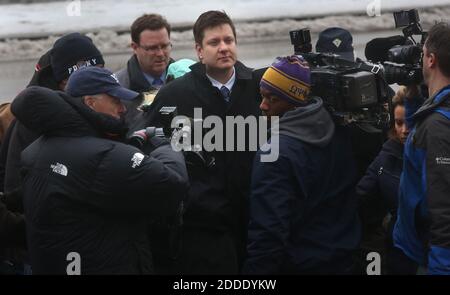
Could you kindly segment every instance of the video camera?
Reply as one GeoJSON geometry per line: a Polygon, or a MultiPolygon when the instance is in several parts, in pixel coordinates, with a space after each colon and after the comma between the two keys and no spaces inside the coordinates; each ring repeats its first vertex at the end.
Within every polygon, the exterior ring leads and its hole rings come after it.
{"type": "Polygon", "coordinates": [[[139,130],[133,133],[128,139],[128,143],[138,148],[143,148],[150,138],[155,137],[171,139],[172,135],[175,130],[171,126],[172,119],[177,116],[176,107],[164,107],[160,109],[160,114],[163,127],[162,128],[152,127],[148,127],[142,130],[139,130]]]}
{"type": "Polygon", "coordinates": [[[368,132],[378,132],[388,126],[389,114],[384,107],[384,103],[386,103],[392,94],[384,80],[381,66],[367,63],[360,61],[355,62],[346,60],[341,58],[337,55],[324,53],[312,53],[311,38],[309,29],[302,29],[290,32],[291,42],[294,47],[295,54],[303,56],[310,65],[311,69],[312,90],[312,94],[322,98],[326,107],[333,116],[336,122],[341,125],[347,125],[353,123],[360,125],[368,132]]]}
{"type": "Polygon", "coordinates": [[[390,84],[396,83],[404,85],[413,84],[418,84],[423,80],[422,73],[422,48],[428,33],[423,31],[420,22],[418,11],[415,9],[407,11],[394,12],[395,28],[402,28],[403,36],[398,35],[385,38],[376,38],[368,42],[365,49],[365,54],[368,61],[375,62],[379,62],[383,64],[386,81],[390,84]],[[414,35],[420,35],[421,39],[419,43],[415,42],[414,35]]]}
{"type": "MultiPolygon", "coordinates": [[[[183,146],[183,142],[187,140],[187,137],[193,137],[193,129],[188,126],[193,126],[194,120],[187,118],[188,122],[181,120],[175,123],[175,127],[172,127],[172,122],[177,116],[177,107],[162,107],[159,112],[162,127],[147,127],[144,129],[136,131],[128,138],[128,143],[142,150],[148,145],[149,141],[154,137],[168,141],[180,147],[183,146]]],[[[186,166],[205,167],[209,168],[215,165],[215,161],[214,157],[199,149],[194,148],[182,149],[185,158],[186,166]]]]}
{"type": "Polygon", "coordinates": [[[421,29],[418,11],[414,10],[394,12],[394,17],[396,28],[402,28],[403,36],[394,36],[386,38],[377,38],[370,41],[367,45],[365,50],[366,58],[371,62],[365,62],[359,59],[355,61],[349,61],[332,54],[322,53],[312,53],[310,30],[306,28],[290,32],[291,43],[294,47],[295,54],[303,56],[311,66],[312,94],[322,98],[326,106],[337,121],[342,125],[357,123],[364,127],[371,126],[381,130],[389,127],[389,112],[385,106],[394,94],[388,85],[396,83],[405,85],[412,84],[419,84],[422,80],[421,60],[422,56],[422,46],[428,34],[421,29]],[[420,43],[415,42],[413,35],[421,35],[420,43]]]}

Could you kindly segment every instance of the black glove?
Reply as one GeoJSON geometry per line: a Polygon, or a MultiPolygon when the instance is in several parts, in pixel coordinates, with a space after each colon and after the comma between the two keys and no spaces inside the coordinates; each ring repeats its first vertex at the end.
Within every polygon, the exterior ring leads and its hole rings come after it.
{"type": "Polygon", "coordinates": [[[140,149],[147,154],[148,154],[155,149],[161,145],[170,144],[170,140],[164,137],[164,133],[162,128],[151,127],[147,127],[147,128],[136,131],[128,138],[128,143],[140,149]]]}

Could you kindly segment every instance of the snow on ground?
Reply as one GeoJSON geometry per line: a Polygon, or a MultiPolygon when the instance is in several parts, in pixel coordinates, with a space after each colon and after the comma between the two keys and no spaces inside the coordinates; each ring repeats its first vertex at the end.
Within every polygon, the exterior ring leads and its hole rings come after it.
{"type": "Polygon", "coordinates": [[[240,56],[246,64],[256,67],[267,65],[278,55],[288,54],[293,50],[289,44],[289,30],[310,27],[314,39],[319,31],[331,26],[345,27],[353,33],[355,46],[358,56],[362,56],[365,43],[372,38],[397,34],[401,34],[400,30],[395,30],[392,14],[393,10],[418,8],[423,27],[427,29],[436,21],[447,19],[450,14],[450,0],[397,0],[393,1],[383,0],[212,0],[205,1],[195,0],[136,0],[132,1],[116,0],[81,0],[81,16],[68,17],[66,9],[68,4],[77,1],[68,1],[28,4],[0,5],[0,101],[9,100],[26,85],[31,76],[36,60],[51,47],[60,34],[77,31],[87,33],[101,50],[108,61],[108,66],[114,70],[124,66],[131,52],[129,47],[130,37],[127,31],[133,20],[144,13],[156,12],[165,16],[175,29],[171,36],[174,47],[173,54],[175,58],[188,57],[194,58],[192,32],[189,28],[201,12],[213,9],[223,9],[236,21],[240,56]],[[381,16],[370,17],[365,13],[368,3],[380,3],[381,16]]]}
{"type": "Polygon", "coordinates": [[[378,4],[381,12],[405,7],[416,8],[450,4],[449,0],[355,0],[250,0],[132,0],[99,0],[93,1],[77,0],[70,1],[43,3],[4,5],[0,6],[0,38],[23,36],[39,36],[72,31],[90,31],[102,29],[114,28],[123,30],[128,28],[134,19],[144,13],[156,12],[165,16],[173,25],[192,24],[202,12],[213,9],[225,10],[234,19],[244,21],[280,18],[303,18],[313,16],[322,16],[353,13],[366,13],[368,5],[372,3],[378,4]]]}
{"type": "MultiPolygon", "coordinates": [[[[332,26],[338,26],[346,28],[352,32],[363,32],[389,30],[394,30],[394,22],[392,13],[385,13],[378,17],[369,17],[366,15],[345,15],[331,16],[299,20],[292,19],[274,20],[261,22],[244,22],[236,24],[237,28],[238,41],[241,43],[250,43],[275,40],[282,40],[288,38],[290,30],[309,27],[314,34],[326,28],[332,26]]],[[[57,35],[52,35],[46,38],[35,40],[25,39],[9,38],[0,43],[0,60],[14,60],[26,58],[35,59],[48,50],[59,36],[57,35]]],[[[103,53],[110,53],[125,52],[129,50],[130,38],[129,33],[124,33],[120,34],[110,28],[88,33],[88,34],[103,53]]],[[[426,8],[420,10],[420,16],[423,27],[426,28],[432,25],[435,21],[446,19],[450,13],[450,5],[446,7],[426,8]]],[[[193,38],[191,30],[173,31],[171,38],[175,46],[192,46],[193,42],[193,38]]]]}

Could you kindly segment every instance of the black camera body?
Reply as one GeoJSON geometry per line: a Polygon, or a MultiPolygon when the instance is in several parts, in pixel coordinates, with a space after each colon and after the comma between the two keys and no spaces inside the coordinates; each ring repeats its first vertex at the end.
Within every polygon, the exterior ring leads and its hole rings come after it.
{"type": "Polygon", "coordinates": [[[375,75],[369,72],[361,71],[353,71],[343,72],[342,70],[330,67],[319,67],[312,70],[312,74],[313,94],[322,97],[326,98],[327,102],[337,111],[355,111],[359,109],[369,107],[378,103],[378,93],[376,85],[376,79],[375,75]]]}
{"type": "Polygon", "coordinates": [[[303,56],[309,64],[311,68],[312,95],[318,96],[322,98],[326,107],[332,115],[337,123],[341,125],[347,125],[353,123],[370,125],[378,130],[383,129],[388,125],[388,112],[383,108],[383,104],[388,101],[389,92],[386,83],[383,84],[381,67],[372,65],[365,64],[361,62],[354,62],[339,58],[337,55],[316,53],[311,52],[311,38],[309,29],[302,29],[290,32],[291,42],[294,46],[295,54],[303,56]]]}
{"type": "Polygon", "coordinates": [[[163,127],[147,127],[144,129],[136,131],[128,138],[128,143],[140,149],[143,149],[150,139],[154,137],[170,139],[175,129],[171,127],[171,123],[173,119],[177,116],[177,112],[176,107],[163,107],[159,112],[162,124],[163,127]]]}
{"type": "MultiPolygon", "coordinates": [[[[383,63],[386,81],[389,84],[397,83],[403,85],[418,84],[423,80],[422,73],[422,48],[427,36],[427,32],[423,31],[420,22],[418,11],[414,9],[407,11],[393,12],[396,28],[401,28],[404,36],[404,41],[387,49],[387,54],[381,53],[380,56],[388,57],[377,60],[383,63]],[[413,37],[415,35],[420,35],[422,39],[418,42],[416,42],[413,37]]],[[[366,48],[366,56],[369,60],[371,58],[367,54],[367,47],[366,48]]],[[[376,46],[373,46],[372,51],[376,51],[376,46]]],[[[395,36],[392,36],[384,39],[395,38],[395,36]]],[[[383,46],[379,45],[381,50],[383,51],[383,46]]],[[[367,46],[372,43],[373,39],[367,46]]]]}
{"type": "Polygon", "coordinates": [[[423,31],[420,24],[420,20],[419,16],[418,11],[417,9],[412,9],[408,11],[402,11],[394,12],[393,14],[396,28],[402,28],[404,36],[408,36],[417,35],[422,35],[423,31]]]}
{"type": "MultiPolygon", "coordinates": [[[[144,129],[136,131],[128,138],[128,143],[142,150],[146,150],[147,147],[152,138],[158,138],[174,144],[173,140],[182,147],[183,142],[188,137],[193,138],[193,129],[184,127],[187,125],[193,126],[194,120],[190,118],[186,118],[189,122],[184,121],[176,122],[178,126],[172,127],[172,122],[178,115],[176,106],[163,106],[159,112],[159,117],[162,127],[147,127],[144,129]]],[[[185,159],[186,165],[192,167],[203,167],[210,168],[215,165],[215,158],[204,151],[193,148],[189,148],[187,149],[182,149],[185,159]]]]}
{"type": "Polygon", "coordinates": [[[311,52],[312,50],[311,38],[310,31],[307,27],[299,30],[293,30],[289,32],[290,35],[291,43],[294,47],[294,51],[298,54],[311,52]]]}
{"type": "Polygon", "coordinates": [[[378,56],[374,62],[381,62],[374,64],[359,60],[355,62],[344,60],[335,55],[327,54],[312,53],[310,30],[306,28],[290,31],[291,42],[294,47],[295,54],[303,56],[308,62],[311,68],[312,94],[321,97],[327,107],[338,121],[345,125],[353,122],[362,123],[367,123],[382,130],[388,126],[389,114],[385,107],[394,93],[388,85],[396,83],[404,85],[418,84],[423,80],[422,73],[422,47],[427,35],[421,28],[418,10],[413,10],[394,12],[396,28],[402,28],[404,36],[394,36],[371,41],[373,46],[368,50],[366,46],[366,51],[378,56]],[[421,35],[420,43],[415,42],[413,35],[421,35]]]}

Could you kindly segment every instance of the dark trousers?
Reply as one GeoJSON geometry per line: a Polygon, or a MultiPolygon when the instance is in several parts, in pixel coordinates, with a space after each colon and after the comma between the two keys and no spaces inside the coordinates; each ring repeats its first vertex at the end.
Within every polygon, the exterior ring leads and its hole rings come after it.
{"type": "Polygon", "coordinates": [[[191,227],[184,227],[182,235],[182,239],[181,250],[176,262],[176,274],[190,274],[194,275],[213,274],[238,274],[239,268],[236,242],[231,233],[224,231],[215,230],[191,227]]]}
{"type": "Polygon", "coordinates": [[[418,268],[418,264],[414,261],[404,254],[402,250],[393,246],[388,249],[387,255],[388,265],[388,274],[393,275],[416,275],[418,268]]]}
{"type": "Polygon", "coordinates": [[[291,265],[284,265],[281,270],[280,274],[285,275],[353,275],[357,274],[356,265],[354,259],[354,253],[349,251],[348,255],[343,256],[340,258],[335,258],[327,262],[321,262],[314,266],[308,269],[303,269],[302,265],[297,266],[291,265]]]}

